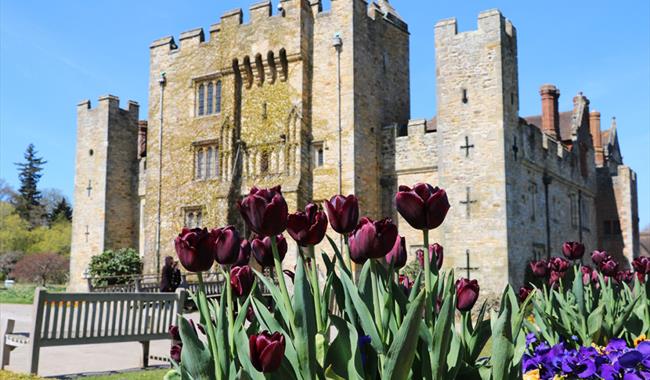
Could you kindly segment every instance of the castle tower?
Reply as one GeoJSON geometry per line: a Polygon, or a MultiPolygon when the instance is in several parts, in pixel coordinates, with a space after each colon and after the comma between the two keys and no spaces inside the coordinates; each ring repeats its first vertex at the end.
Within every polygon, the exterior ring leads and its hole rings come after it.
{"type": "Polygon", "coordinates": [[[518,92],[516,31],[512,24],[497,10],[489,10],[478,15],[478,30],[458,33],[456,19],[443,20],[437,24],[435,30],[437,98],[437,128],[439,185],[447,190],[451,207],[445,223],[431,235],[431,241],[441,241],[445,248],[445,266],[466,277],[468,268],[472,279],[476,278],[487,292],[500,292],[508,282],[508,239],[506,205],[506,151],[509,147],[508,129],[518,123],[518,92]]]}
{"type": "Polygon", "coordinates": [[[119,108],[119,98],[109,95],[100,98],[94,110],[88,100],[79,103],[77,107],[77,145],[74,194],[74,202],[69,289],[73,291],[87,291],[87,283],[83,277],[91,257],[100,253],[107,249],[138,248],[138,195],[137,191],[138,169],[138,121],[139,105],[135,102],[129,101],[127,110],[119,108]]]}

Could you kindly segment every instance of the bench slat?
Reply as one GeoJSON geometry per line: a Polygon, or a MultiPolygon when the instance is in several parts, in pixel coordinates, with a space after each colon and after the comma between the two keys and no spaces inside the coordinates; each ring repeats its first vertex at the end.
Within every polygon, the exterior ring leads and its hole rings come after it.
{"type": "Polygon", "coordinates": [[[40,338],[48,338],[47,333],[48,335],[49,328],[50,314],[51,306],[49,302],[45,301],[46,302],[43,302],[44,313],[44,317],[42,322],[42,326],[39,326],[40,336],[40,338]]]}
{"type": "Polygon", "coordinates": [[[57,326],[59,315],[59,305],[55,302],[57,301],[53,301],[53,306],[54,310],[53,315],[53,319],[50,328],[50,333],[48,337],[49,338],[55,338],[57,333],[57,326]]]}

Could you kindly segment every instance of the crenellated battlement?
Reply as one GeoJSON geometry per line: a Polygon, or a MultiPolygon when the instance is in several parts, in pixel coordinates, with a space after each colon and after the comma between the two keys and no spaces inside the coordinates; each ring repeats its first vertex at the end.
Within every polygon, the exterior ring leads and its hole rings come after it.
{"type": "Polygon", "coordinates": [[[458,24],[456,18],[450,18],[439,21],[435,26],[435,35],[436,41],[442,41],[459,36],[461,37],[478,33],[482,33],[493,34],[500,37],[503,34],[511,38],[516,36],[516,30],[511,21],[505,18],[499,9],[489,9],[478,14],[477,21],[477,29],[458,33],[458,24]]]}
{"type": "Polygon", "coordinates": [[[91,111],[98,109],[118,110],[125,113],[131,113],[137,116],[139,111],[139,106],[138,102],[131,100],[128,101],[128,108],[120,108],[120,102],[119,97],[112,95],[108,94],[98,98],[98,105],[94,108],[92,108],[90,99],[83,100],[77,104],[77,108],[78,112],[91,111]]]}

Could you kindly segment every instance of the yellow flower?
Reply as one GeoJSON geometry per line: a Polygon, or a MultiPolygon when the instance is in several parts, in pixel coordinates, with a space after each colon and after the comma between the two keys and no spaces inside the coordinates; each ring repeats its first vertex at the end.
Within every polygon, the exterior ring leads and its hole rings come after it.
{"type": "Polygon", "coordinates": [[[540,378],[540,373],[539,369],[537,369],[529,371],[523,375],[523,380],[539,380],[540,378]]]}
{"type": "Polygon", "coordinates": [[[644,341],[648,341],[648,340],[645,334],[643,334],[634,339],[634,346],[637,347],[638,345],[639,344],[644,341]]]}
{"type": "Polygon", "coordinates": [[[553,379],[554,380],[559,380],[566,379],[566,376],[564,375],[555,375],[553,379]]]}
{"type": "Polygon", "coordinates": [[[605,347],[600,346],[594,343],[592,343],[591,346],[592,347],[596,349],[599,354],[603,354],[605,351],[605,347]]]}

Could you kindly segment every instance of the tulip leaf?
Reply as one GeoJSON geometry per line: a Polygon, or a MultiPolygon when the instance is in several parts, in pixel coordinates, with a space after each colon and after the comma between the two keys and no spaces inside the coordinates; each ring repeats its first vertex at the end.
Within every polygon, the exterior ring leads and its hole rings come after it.
{"type": "Polygon", "coordinates": [[[346,379],[340,376],[335,373],[331,366],[327,368],[327,369],[325,372],[325,378],[328,380],[346,380],[346,379]]]}
{"type": "Polygon", "coordinates": [[[285,310],[285,306],[284,299],[281,292],[279,288],[274,284],[264,275],[256,270],[254,271],[258,278],[263,283],[266,288],[270,292],[275,304],[276,308],[280,313],[287,329],[287,330],[291,330],[291,325],[292,321],[289,319],[287,310],[285,310]]]}
{"type": "Polygon", "coordinates": [[[434,343],[431,352],[431,361],[432,375],[434,379],[443,379],[444,377],[447,356],[449,351],[452,337],[452,324],[454,320],[454,305],[453,298],[448,289],[443,295],[443,303],[440,309],[437,320],[435,321],[434,332],[432,339],[434,343]]]}
{"type": "Polygon", "coordinates": [[[211,380],[215,378],[215,369],[211,354],[209,350],[198,337],[195,330],[185,318],[179,316],[179,330],[183,344],[181,352],[181,361],[182,369],[188,373],[193,379],[209,379],[211,380]]]}
{"type": "Polygon", "coordinates": [[[313,297],[310,284],[307,279],[303,257],[299,254],[297,258],[294,288],[293,306],[295,315],[294,325],[295,329],[293,338],[295,344],[301,370],[304,379],[316,379],[315,373],[316,355],[316,351],[315,336],[317,332],[313,297]]]}
{"type": "Polygon", "coordinates": [[[342,270],[350,276],[351,276],[351,269],[347,267],[340,251],[337,245],[332,238],[328,235],[325,236],[328,240],[338,260],[339,265],[342,270]]]}
{"type": "Polygon", "coordinates": [[[358,336],[356,330],[353,325],[341,318],[336,316],[331,316],[332,322],[337,331],[337,335],[327,352],[325,363],[328,369],[337,373],[349,380],[363,380],[363,368],[360,354],[358,346],[358,336]]]}
{"type": "Polygon", "coordinates": [[[410,371],[414,359],[417,346],[418,336],[418,332],[426,298],[424,289],[409,306],[406,316],[395,337],[386,355],[382,378],[394,380],[406,379],[410,371]]]}
{"type": "Polygon", "coordinates": [[[514,346],[512,340],[511,321],[511,303],[505,299],[507,294],[508,289],[505,290],[500,312],[492,314],[491,323],[492,321],[492,339],[493,345],[491,361],[492,367],[492,379],[505,379],[509,378],[510,368],[514,353],[514,346]]]}
{"type": "Polygon", "coordinates": [[[181,380],[181,374],[179,373],[174,369],[172,369],[165,374],[163,380],[181,380]]]}
{"type": "MultiPolygon", "coordinates": [[[[371,338],[371,344],[377,353],[384,353],[385,351],[384,347],[378,333],[374,318],[366,305],[362,300],[356,287],[350,278],[342,272],[341,277],[343,284],[346,289],[347,293],[350,297],[352,305],[355,307],[355,311],[361,325],[363,332],[371,338]]],[[[381,321],[377,321],[377,323],[381,323],[381,321]]]]}
{"type": "Polygon", "coordinates": [[[371,271],[371,266],[372,260],[367,260],[363,266],[358,278],[357,286],[360,295],[365,304],[369,309],[373,308],[372,278],[371,271]]]}
{"type": "Polygon", "coordinates": [[[228,378],[230,358],[230,349],[228,335],[228,328],[229,330],[227,319],[227,305],[226,292],[222,292],[221,301],[218,306],[218,314],[215,315],[216,321],[216,334],[217,348],[220,365],[223,374],[228,378]]]}

